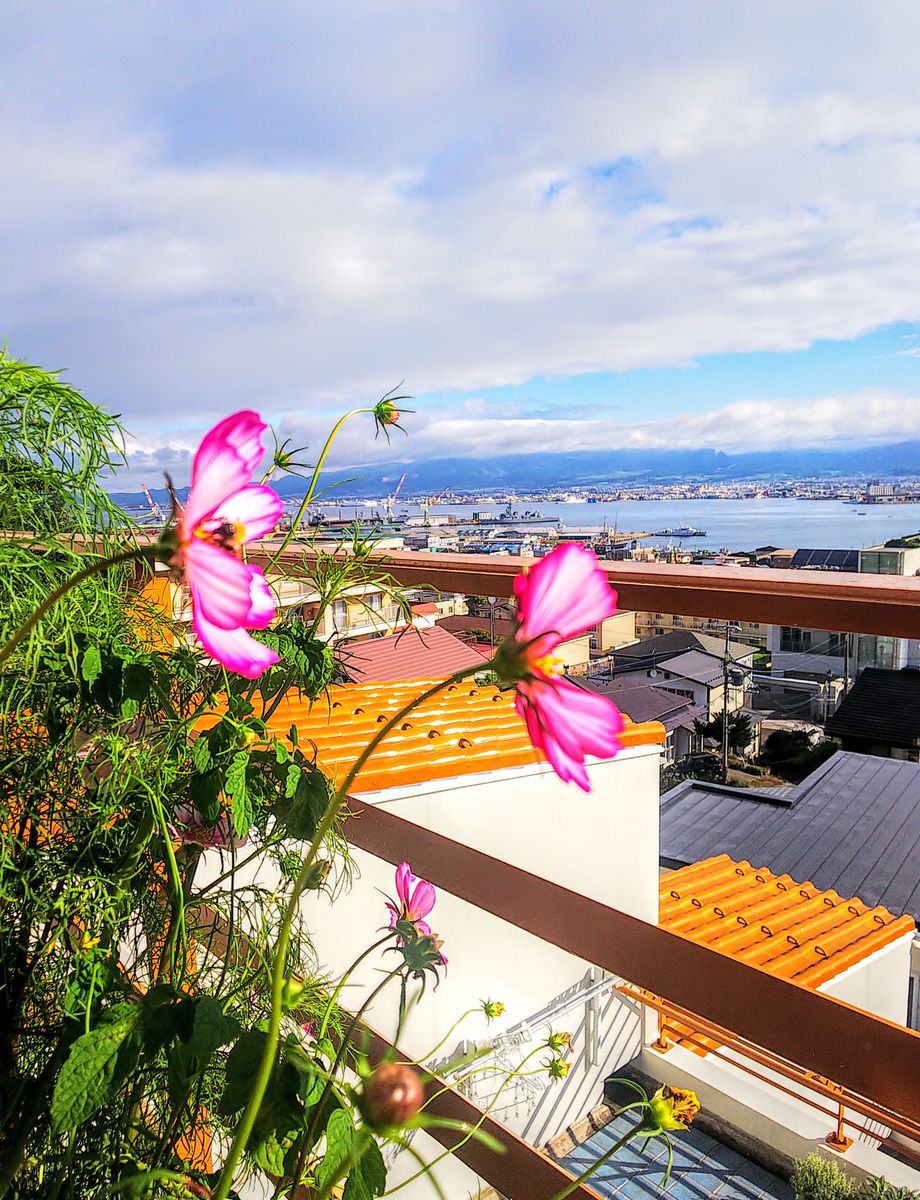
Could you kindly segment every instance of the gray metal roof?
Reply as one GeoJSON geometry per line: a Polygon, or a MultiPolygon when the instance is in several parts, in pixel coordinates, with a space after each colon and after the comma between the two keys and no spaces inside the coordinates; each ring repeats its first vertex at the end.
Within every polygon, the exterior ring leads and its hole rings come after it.
{"type": "Polygon", "coordinates": [[[797,786],[781,797],[756,789],[740,789],[688,779],[661,798],[660,854],[662,865],[673,867],[699,861],[721,853],[826,889],[833,888],[844,896],[856,896],[871,905],[882,904],[895,913],[920,917],[920,764],[840,751],[797,786]]]}
{"type": "Polygon", "coordinates": [[[708,685],[721,684],[724,676],[724,662],[716,657],[698,650],[691,650],[658,663],[658,670],[666,672],[708,685]]]}

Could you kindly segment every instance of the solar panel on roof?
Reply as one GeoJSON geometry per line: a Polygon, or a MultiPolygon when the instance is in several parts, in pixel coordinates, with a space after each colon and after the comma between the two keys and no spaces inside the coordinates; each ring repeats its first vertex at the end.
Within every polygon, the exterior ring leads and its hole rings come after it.
{"type": "Polygon", "coordinates": [[[859,562],[858,551],[847,549],[812,549],[805,548],[796,550],[791,561],[792,568],[828,569],[846,571],[857,571],[859,562]]]}

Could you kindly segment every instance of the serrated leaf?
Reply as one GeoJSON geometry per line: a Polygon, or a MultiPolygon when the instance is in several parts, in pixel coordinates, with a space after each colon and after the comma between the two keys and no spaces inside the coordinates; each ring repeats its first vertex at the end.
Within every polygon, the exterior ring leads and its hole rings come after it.
{"type": "Polygon", "coordinates": [[[189,1054],[201,1058],[206,1057],[219,1047],[233,1040],[240,1033],[240,1026],[236,1019],[225,1014],[220,1004],[213,997],[203,996],[194,1001],[194,1014],[190,1036],[187,1040],[186,1047],[189,1054]]]}
{"type": "Polygon", "coordinates": [[[301,776],[301,769],[297,764],[291,763],[288,768],[285,783],[285,798],[290,798],[294,796],[301,776]]]}
{"type": "Polygon", "coordinates": [[[206,738],[202,737],[197,737],[192,746],[192,759],[196,769],[200,773],[206,773],[213,765],[213,759],[210,747],[206,738]]]}
{"type": "Polygon", "coordinates": [[[231,799],[231,813],[235,832],[239,838],[245,836],[252,825],[253,811],[246,780],[246,773],[249,763],[249,754],[246,750],[236,753],[226,773],[224,784],[224,789],[231,799]]]}
{"type": "Polygon", "coordinates": [[[338,1178],[352,1150],[355,1131],[351,1116],[344,1109],[338,1109],[332,1113],[326,1126],[326,1147],[324,1156],[316,1171],[315,1182],[317,1190],[322,1191],[333,1181],[338,1178]]]}
{"type": "Polygon", "coordinates": [[[386,1188],[386,1167],[378,1145],[372,1140],[362,1154],[356,1166],[351,1172],[344,1189],[343,1200],[371,1200],[382,1195],[386,1188]]]}
{"type": "Polygon", "coordinates": [[[131,1056],[122,1056],[122,1049],[138,1028],[144,1012],[139,1005],[119,1006],[113,1019],[77,1039],[72,1046],[57,1081],[51,1103],[52,1129],[57,1133],[74,1130],[92,1115],[117,1089],[131,1066],[131,1056]]]}
{"type": "Polygon", "coordinates": [[[264,1048],[266,1035],[262,1031],[252,1030],[243,1034],[230,1051],[225,1065],[226,1084],[219,1106],[220,1112],[229,1116],[243,1108],[251,1090],[253,1078],[260,1064],[264,1048]]]}
{"type": "Polygon", "coordinates": [[[98,645],[90,645],[84,653],[81,665],[81,675],[86,682],[91,688],[102,671],[102,660],[98,645]]]}
{"type": "Polygon", "coordinates": [[[329,786],[325,776],[317,767],[302,769],[293,797],[289,800],[280,804],[278,813],[285,826],[289,836],[303,840],[310,840],[314,835],[316,828],[329,800],[329,786]]]}

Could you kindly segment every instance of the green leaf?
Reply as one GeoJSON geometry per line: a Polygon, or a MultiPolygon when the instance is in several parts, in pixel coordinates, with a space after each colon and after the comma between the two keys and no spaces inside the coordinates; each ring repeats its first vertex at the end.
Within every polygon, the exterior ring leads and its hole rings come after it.
{"type": "Polygon", "coordinates": [[[81,666],[81,674],[86,683],[91,687],[102,672],[102,660],[98,645],[90,645],[84,653],[81,666]]]}
{"type": "Polygon", "coordinates": [[[234,757],[227,771],[224,784],[224,790],[231,798],[231,810],[234,828],[237,836],[242,837],[247,834],[252,824],[253,810],[246,779],[246,773],[249,763],[249,752],[240,750],[234,757]]]}
{"type": "Polygon", "coordinates": [[[257,1030],[245,1032],[231,1049],[226,1062],[226,1084],[219,1106],[220,1112],[229,1116],[243,1108],[251,1091],[253,1078],[260,1064],[265,1044],[265,1033],[257,1030]]]}
{"type": "Polygon", "coordinates": [[[122,693],[125,700],[131,700],[139,705],[148,697],[153,681],[153,673],[149,666],[142,663],[135,662],[126,664],[122,676],[122,693]]]}
{"type": "Polygon", "coordinates": [[[121,1053],[141,1022],[143,1011],[139,1005],[117,1006],[109,1012],[112,1019],[78,1038],[74,1043],[58,1077],[51,1103],[52,1129],[57,1133],[74,1130],[94,1113],[117,1089],[136,1060],[136,1055],[121,1053]]]}
{"type": "Polygon", "coordinates": [[[304,840],[312,839],[319,821],[327,805],[330,793],[327,778],[319,769],[308,765],[301,771],[293,797],[288,801],[284,801],[278,804],[277,814],[284,823],[288,834],[292,837],[304,840]]]}
{"type": "Polygon", "coordinates": [[[197,771],[202,774],[208,771],[213,765],[213,759],[210,747],[206,738],[202,737],[197,737],[192,746],[192,759],[197,771]]]}
{"type": "Polygon", "coordinates": [[[234,1039],[240,1033],[240,1025],[236,1019],[225,1014],[219,1002],[212,997],[203,996],[194,1001],[194,1014],[190,1037],[186,1040],[186,1047],[189,1054],[201,1058],[207,1057],[216,1049],[234,1039]]]}
{"type": "Polygon", "coordinates": [[[296,791],[301,775],[301,769],[297,764],[293,763],[288,766],[285,783],[285,798],[289,799],[293,797],[296,791]]]}
{"type": "Polygon", "coordinates": [[[350,1174],[344,1190],[343,1200],[371,1200],[382,1195],[386,1188],[386,1167],[377,1142],[372,1139],[350,1174]]]}
{"type": "Polygon", "coordinates": [[[316,1172],[315,1182],[317,1190],[321,1191],[338,1177],[352,1150],[355,1132],[351,1116],[344,1109],[337,1109],[330,1117],[326,1127],[326,1148],[324,1156],[316,1172]]]}
{"type": "Polygon", "coordinates": [[[286,744],[283,741],[277,740],[274,743],[275,748],[276,764],[282,765],[290,760],[290,752],[286,744]]]}

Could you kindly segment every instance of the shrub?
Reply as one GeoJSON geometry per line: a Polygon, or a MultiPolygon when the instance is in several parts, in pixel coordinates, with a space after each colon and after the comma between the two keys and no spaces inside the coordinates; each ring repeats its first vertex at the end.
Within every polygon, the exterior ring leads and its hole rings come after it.
{"type": "Polygon", "coordinates": [[[791,1180],[796,1200],[856,1200],[858,1191],[854,1182],[841,1171],[837,1164],[828,1158],[813,1152],[794,1164],[791,1180]]]}

